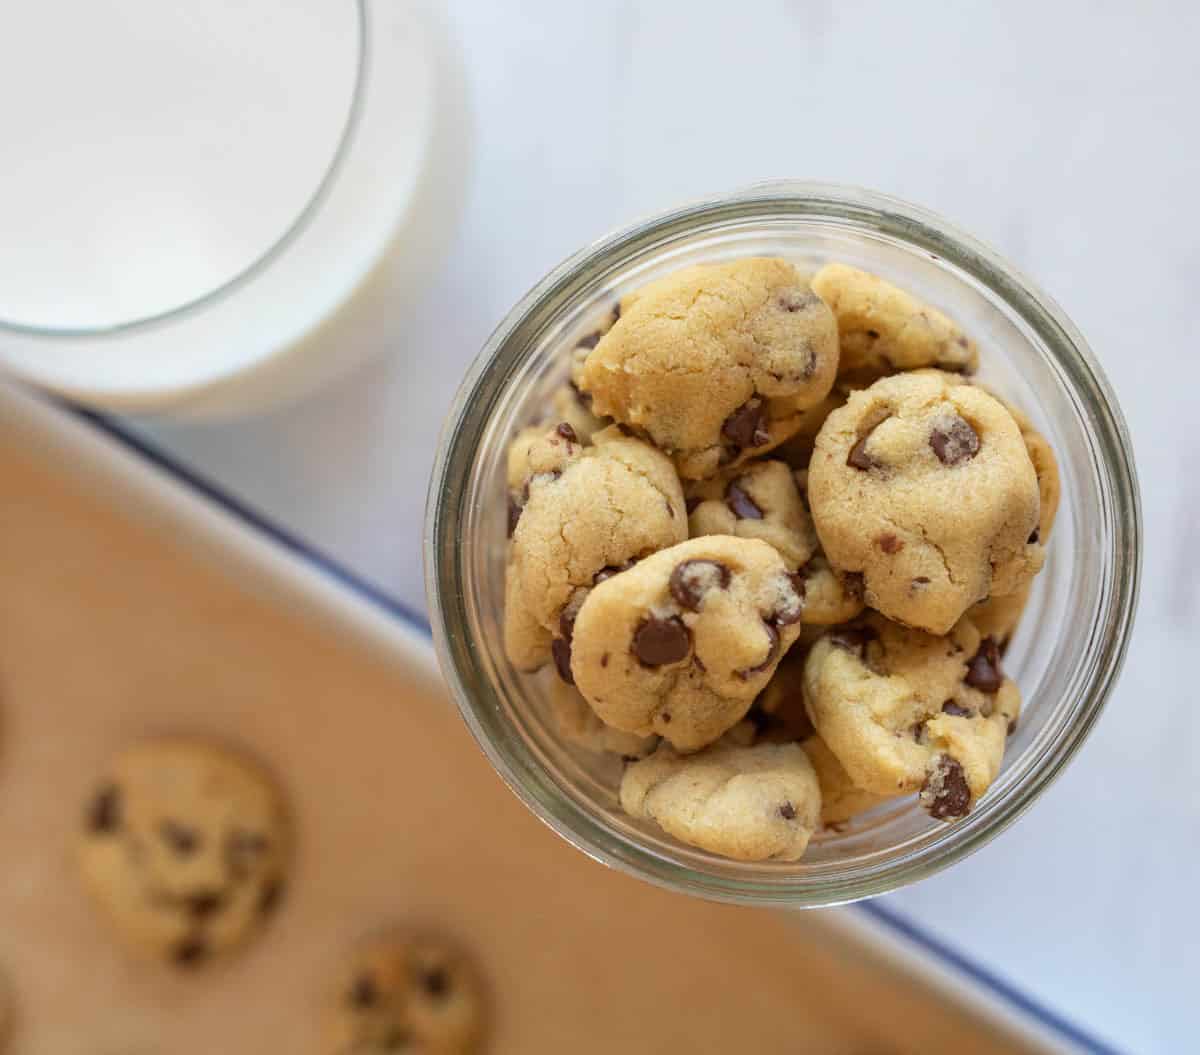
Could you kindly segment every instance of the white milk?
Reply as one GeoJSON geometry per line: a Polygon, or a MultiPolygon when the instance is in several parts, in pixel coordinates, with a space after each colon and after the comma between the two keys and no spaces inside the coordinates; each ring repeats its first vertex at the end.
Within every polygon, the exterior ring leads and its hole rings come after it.
{"type": "Polygon", "coordinates": [[[313,197],[338,148],[350,112],[359,61],[359,15],[352,0],[31,0],[5,4],[0,12],[0,322],[53,330],[104,328],[173,310],[218,288],[240,274],[284,235],[313,197]]]}

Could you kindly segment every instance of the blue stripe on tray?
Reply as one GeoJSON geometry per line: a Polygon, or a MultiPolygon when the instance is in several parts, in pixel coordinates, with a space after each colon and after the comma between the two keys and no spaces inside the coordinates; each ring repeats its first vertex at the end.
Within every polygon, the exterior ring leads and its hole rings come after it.
{"type": "MultiPolygon", "coordinates": [[[[314,547],[114,419],[68,402],[59,402],[64,409],[99,430],[246,523],[287,550],[424,635],[432,636],[426,617],[314,547]]],[[[1117,1051],[1035,1000],[1003,979],[877,900],[859,903],[855,908],[910,941],[950,967],[956,969],[1006,1003],[1079,1048],[1095,1055],[1121,1055],[1117,1051]]]]}

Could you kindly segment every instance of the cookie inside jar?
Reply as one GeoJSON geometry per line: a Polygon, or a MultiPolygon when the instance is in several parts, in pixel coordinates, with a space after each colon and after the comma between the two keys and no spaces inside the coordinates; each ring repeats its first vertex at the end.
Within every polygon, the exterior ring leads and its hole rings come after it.
{"type": "Polygon", "coordinates": [[[646,831],[731,860],[796,862],[812,844],[844,839],[899,811],[919,809],[936,824],[954,824],[971,813],[1001,771],[1006,743],[1019,724],[1020,687],[1004,673],[1003,656],[1047,553],[1060,491],[1054,452],[1023,412],[975,381],[989,348],[946,312],[902,287],[840,259],[795,263],[781,257],[748,256],[673,270],[627,293],[562,352],[557,384],[514,438],[509,452],[506,636],[509,661],[534,681],[550,716],[593,782],[646,831]],[[612,473],[584,472],[587,463],[614,465],[612,473]]]}

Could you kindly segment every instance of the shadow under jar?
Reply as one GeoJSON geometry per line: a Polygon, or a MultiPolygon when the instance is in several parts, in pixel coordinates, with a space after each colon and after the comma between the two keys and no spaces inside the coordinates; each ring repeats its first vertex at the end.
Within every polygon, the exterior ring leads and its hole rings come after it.
{"type": "Polygon", "coordinates": [[[818,907],[876,895],[930,875],[987,843],[1032,803],[1079,748],[1101,710],[1123,661],[1135,609],[1140,563],[1140,509],[1131,446],[1113,393],[1081,335],[1054,303],[987,248],[931,213],[875,192],[781,181],[680,208],[607,237],[558,266],[516,306],[487,342],[456,395],[442,436],[428,497],[425,545],[427,598],[442,668],[466,723],[501,776],[533,812],[569,842],[599,861],[675,891],[738,903],[818,907]],[[910,796],[861,815],[839,831],[818,832],[798,863],[744,863],[679,844],[656,827],[627,817],[618,804],[621,759],[584,752],[559,737],[547,706],[553,673],[520,674],[507,661],[503,646],[507,506],[506,447],[521,426],[550,418],[550,393],[567,378],[570,351],[626,292],[681,266],[751,255],[782,255],[807,271],[835,259],[876,273],[945,310],[981,347],[980,381],[1024,410],[1052,444],[1062,472],[1062,503],[1044,567],[1004,665],[1024,696],[1022,715],[996,782],[969,815],[948,825],[931,819],[910,796]]]}

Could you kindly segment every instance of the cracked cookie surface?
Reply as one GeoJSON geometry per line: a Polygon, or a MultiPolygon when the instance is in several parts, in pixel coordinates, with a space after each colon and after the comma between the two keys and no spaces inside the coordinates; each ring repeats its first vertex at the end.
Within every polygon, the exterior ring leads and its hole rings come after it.
{"type": "Polygon", "coordinates": [[[506,588],[509,606],[505,624],[506,647],[510,660],[520,669],[531,669],[548,645],[559,673],[568,678],[574,615],[593,586],[646,555],[687,538],[686,510],[679,480],[669,460],[652,447],[611,427],[596,434],[590,447],[581,445],[571,428],[562,424],[534,436],[519,435],[509,456],[510,501],[515,509],[506,588]]]}
{"type": "Polygon", "coordinates": [[[380,934],[356,948],[340,972],[327,1003],[324,1027],[323,1055],[390,1055],[405,1052],[420,1052],[429,1055],[470,1055],[481,1050],[485,1023],[485,997],[478,969],[456,944],[436,935],[397,933],[380,934]]]}
{"type": "Polygon", "coordinates": [[[997,645],[964,619],[944,638],[900,626],[873,613],[856,626],[832,631],[812,646],[804,667],[804,697],[812,723],[855,786],[884,796],[919,792],[921,804],[937,819],[949,820],[965,815],[998,775],[1007,736],[1017,721],[1021,698],[1015,684],[1003,674],[997,645]]]}
{"type": "Polygon", "coordinates": [[[680,841],[733,859],[749,861],[795,861],[801,858],[820,819],[820,791],[815,770],[799,745],[764,743],[744,747],[722,741],[694,754],[681,755],[665,743],[649,758],[627,766],[621,783],[620,798],[623,809],[633,817],[649,819],[680,841]]]}
{"type": "Polygon", "coordinates": [[[946,633],[970,606],[988,596],[1014,593],[1040,569],[1045,553],[1038,539],[1039,497],[1037,477],[1015,420],[995,398],[936,370],[890,376],[851,396],[846,405],[831,414],[820,431],[808,474],[808,498],[822,548],[836,570],[863,574],[866,604],[896,620],[935,633],[946,633]]]}
{"type": "Polygon", "coordinates": [[[571,667],[576,685],[599,716],[610,726],[642,735],[657,733],[682,750],[693,750],[713,742],[745,715],[759,691],[766,686],[779,660],[798,637],[801,602],[786,565],[772,547],[758,540],[708,535],[664,549],[592,589],[575,618],[571,667]]]}
{"type": "Polygon", "coordinates": [[[135,745],[117,757],[87,807],[78,844],[78,860],[85,886],[127,942],[177,966],[193,967],[244,942],[271,915],[282,893],[290,847],[290,831],[280,795],[272,782],[253,764],[224,747],[193,739],[161,739],[135,745]]]}
{"type": "Polygon", "coordinates": [[[723,466],[761,454],[787,439],[802,425],[801,412],[823,400],[832,387],[838,364],[837,328],[832,313],[792,265],[777,258],[747,258],[728,263],[692,266],[653,282],[622,302],[621,317],[588,357],[582,371],[582,387],[593,399],[593,411],[643,431],[658,447],[672,455],[682,477],[692,480],[710,476],[723,466]]]}
{"type": "Polygon", "coordinates": [[[812,279],[812,287],[830,307],[837,321],[840,346],[840,374],[868,380],[897,371],[934,367],[948,371],[971,373],[978,368],[978,348],[948,316],[878,276],[841,263],[830,263],[821,268],[812,279]]]}

